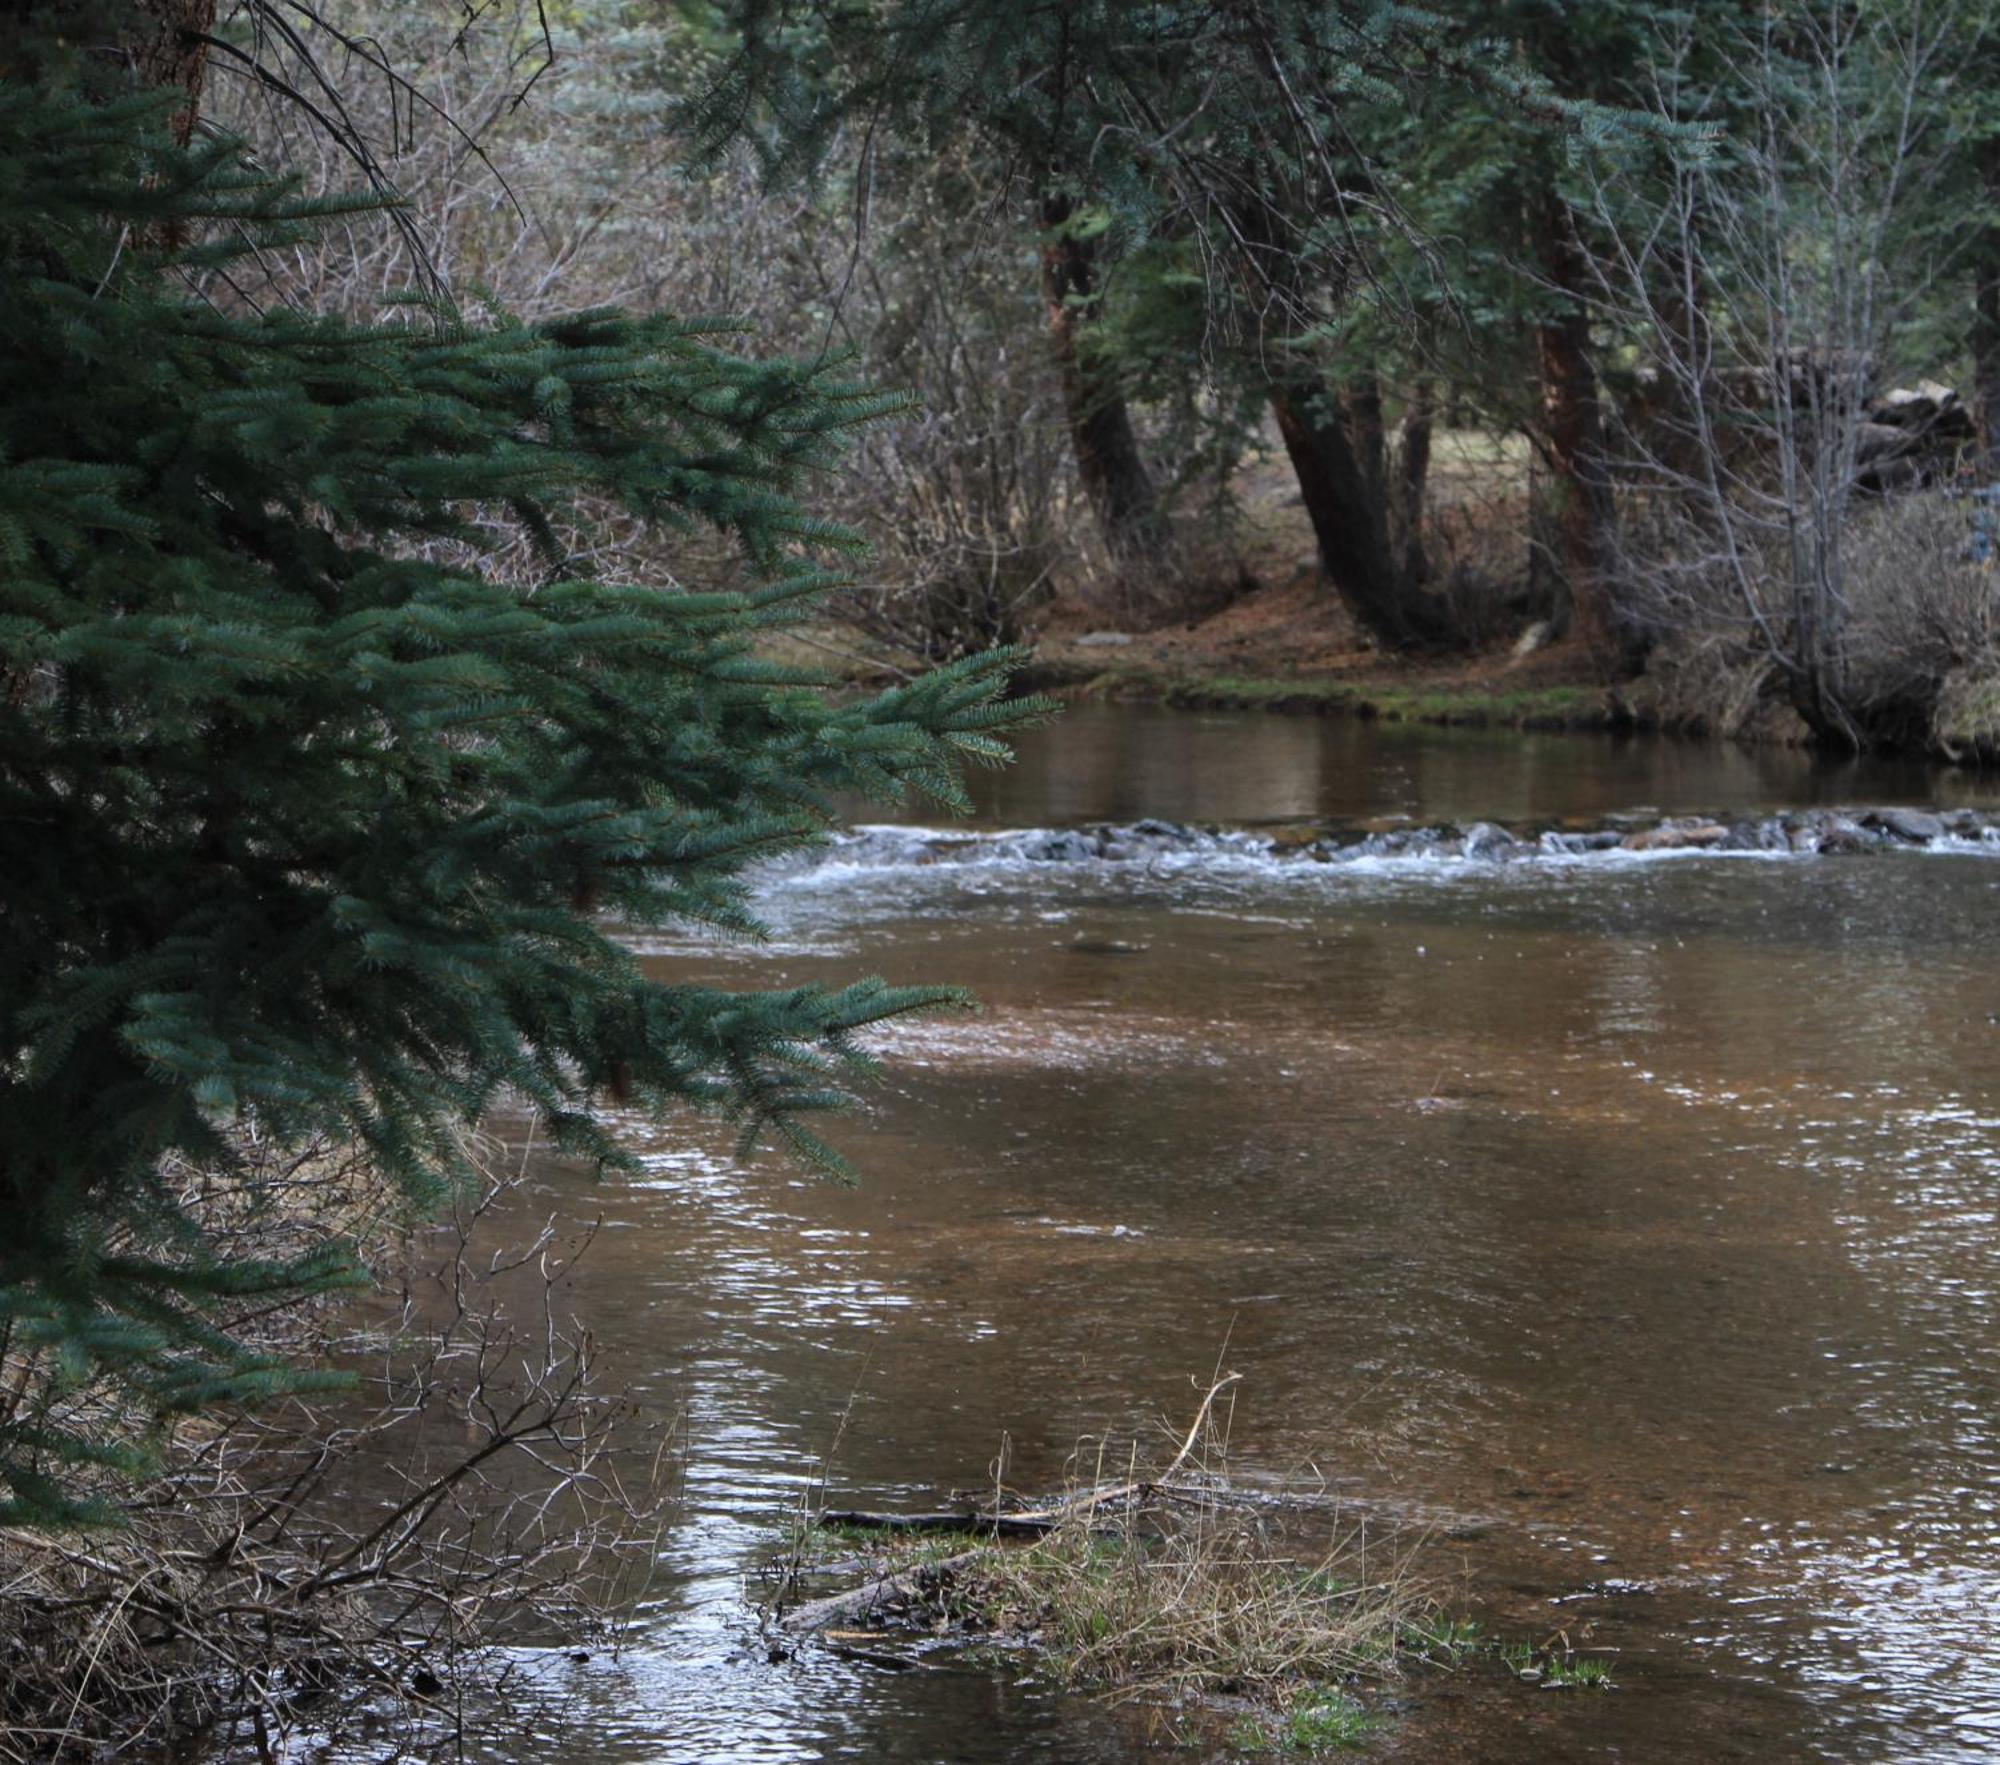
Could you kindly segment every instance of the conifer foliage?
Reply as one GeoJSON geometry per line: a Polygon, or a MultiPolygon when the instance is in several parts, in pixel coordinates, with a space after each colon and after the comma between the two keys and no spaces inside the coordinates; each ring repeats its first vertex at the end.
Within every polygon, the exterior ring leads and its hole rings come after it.
{"type": "Polygon", "coordinates": [[[244,1356],[221,1321],[260,1295],[351,1278],[335,1255],[286,1266],[233,1266],[213,1252],[161,1173],[171,1159],[226,1159],[236,1123],[276,1136],[353,1135],[419,1200],[453,1181],[458,1133],[504,1090],[530,1100],[567,1146],[616,1161],[591,1100],[715,1107],[835,1163],[800,1118],[841,1099],[866,1026],[954,995],[871,983],[741,995],[647,978],[613,927],[695,922],[749,931],[744,866],[818,836],[836,790],[959,800],[958,765],[1003,757],[1002,732],[1039,708],[1001,701],[1009,657],[978,657],[871,699],[836,703],[812,680],[758,659],[753,640],[808,607],[843,536],[793,500],[805,476],[888,402],[817,365],[745,359],[713,325],[603,310],[535,326],[425,303],[361,326],[230,297],[230,265],[316,214],[224,140],[174,140],[175,94],[102,93],[53,75],[0,84],[0,1143],[0,1350],[37,1377],[0,1420],[0,1523],[66,1524],[103,1516],[81,1468],[129,1450],[60,1422],[64,1387],[109,1379],[153,1417],[294,1386],[305,1374],[244,1356]],[[669,593],[581,575],[559,537],[588,504],[613,506],[669,532],[707,526],[735,536],[763,584],[749,594],[669,593]],[[541,576],[525,587],[483,565],[496,510],[540,542],[541,576]]]}

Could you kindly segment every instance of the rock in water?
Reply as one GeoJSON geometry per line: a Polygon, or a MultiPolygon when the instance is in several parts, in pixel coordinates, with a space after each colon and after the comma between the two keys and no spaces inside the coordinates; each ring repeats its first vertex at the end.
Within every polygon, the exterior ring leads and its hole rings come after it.
{"type": "Polygon", "coordinates": [[[1817,829],[1816,850],[1824,854],[1856,853],[1874,850],[1877,843],[1854,821],[1838,816],[1829,818],[1817,829]]]}
{"type": "Polygon", "coordinates": [[[1023,854],[1032,861],[1055,863],[1085,862],[1100,855],[1099,845],[1085,834],[1072,831],[1054,833],[1023,854]]]}
{"type": "Polygon", "coordinates": [[[1946,830],[1942,819],[1937,815],[1924,811],[1906,808],[1886,808],[1874,811],[1864,818],[1864,825],[1881,829],[1898,839],[1912,844],[1928,844],[1943,837],[1946,830]]]}
{"type": "Polygon", "coordinates": [[[1633,851],[1657,851],[1715,847],[1725,844],[1730,838],[1728,827],[1712,822],[1676,823],[1669,822],[1625,836],[1621,843],[1623,849],[1633,851]]]}
{"type": "Polygon", "coordinates": [[[1465,827],[1463,835],[1463,851],[1466,858],[1491,860],[1503,859],[1516,855],[1522,848],[1522,842],[1506,830],[1491,823],[1482,821],[1472,823],[1465,827]]]}

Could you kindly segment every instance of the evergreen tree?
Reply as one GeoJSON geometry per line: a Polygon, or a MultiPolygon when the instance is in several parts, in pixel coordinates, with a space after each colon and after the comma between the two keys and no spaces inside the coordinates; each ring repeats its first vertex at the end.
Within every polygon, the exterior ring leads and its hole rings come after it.
{"type": "MultiPolygon", "coordinates": [[[[754,141],[771,179],[816,174],[842,127],[892,135],[928,154],[968,132],[1030,190],[1049,346],[1059,374],[1079,481],[1114,559],[1133,570],[1166,563],[1170,535],[1134,427],[1120,365],[1100,342],[1098,322],[1105,310],[1107,212],[1083,126],[1095,107],[1085,82],[1103,63],[1120,7],[1063,5],[938,7],[923,2],[822,10],[723,0],[714,10],[733,40],[710,87],[689,107],[697,156],[711,155],[738,138],[754,141]]],[[[1142,39],[1157,26],[1140,20],[1142,39]]]]}
{"type": "MultiPolygon", "coordinates": [[[[1495,56],[1511,58],[1565,98],[1594,106],[1594,114],[1642,124],[1642,129],[1613,142],[1627,163],[1609,169],[1601,152],[1589,178],[1575,147],[1503,114],[1471,151],[1489,165],[1502,156],[1512,166],[1514,198],[1471,220],[1473,234],[1500,244],[1516,278],[1512,307],[1522,323],[1536,397],[1522,424],[1541,469],[1531,515],[1535,563],[1552,577],[1557,620],[1610,672],[1628,672],[1638,658],[1639,637],[1619,594],[1604,363],[1613,352],[1601,334],[1598,265],[1605,254],[1601,205],[1618,202],[1621,189],[1729,120],[1713,49],[1750,11],[1741,0],[1717,0],[1696,11],[1669,0],[1485,0],[1467,9],[1471,28],[1495,56]]],[[[1672,289],[1661,289],[1669,308],[1682,300],[1672,289]]]]}
{"type": "Polygon", "coordinates": [[[45,27],[0,88],[0,1033],[0,1350],[36,1377],[0,1416],[0,1523],[63,1524],[103,1517],[92,1461],[133,1468],[127,1444],[60,1424],[62,1390],[106,1379],[153,1417],[295,1385],[305,1374],[248,1358],[216,1320],[226,1304],[352,1277],[338,1256],[247,1268],[219,1257],[164,1176],[170,1159],[227,1160],[236,1122],[282,1138],[353,1135],[419,1201],[457,1179],[459,1133],[504,1091],[533,1104],[567,1147],[617,1163],[592,1099],[717,1109],[829,1166],[839,1161],[805,1123],[868,1065],[858,1032],[955,994],[876,983],[743,994],[649,979],[613,928],[674,922],[753,932],[744,867],[819,836],[837,790],[960,800],[959,763],[1002,759],[1001,733],[1040,708],[1001,702],[1009,657],[978,657],[872,698],[834,702],[816,680],[759,659],[757,639],[808,610],[846,536],[794,500],[849,427],[892,405],[821,365],[742,358],[719,325],[603,310],[529,326],[428,301],[375,325],[252,308],[229,294],[230,265],[324,216],[223,141],[188,135],[191,84],[135,91],[45,27]],[[674,532],[714,527],[736,538],[763,584],[747,594],[664,593],[580,574],[561,541],[586,498],[674,532]],[[542,573],[526,588],[500,579],[486,554],[498,512],[537,539],[542,573]]]}
{"type": "Polygon", "coordinates": [[[1619,618],[1613,568],[1613,517],[1595,307],[1595,229],[1590,202],[1605,180],[1592,177],[1608,143],[1643,161],[1659,144],[1629,131],[1670,26],[1687,16],[1669,0],[1468,0],[1442,10],[1439,41],[1457,64],[1492,69],[1494,78],[1413,111],[1375,112],[1362,121],[1370,149],[1398,170],[1418,249],[1402,248],[1402,280],[1419,291],[1418,322],[1401,341],[1449,382],[1454,402],[1472,406],[1497,429],[1526,437],[1535,462],[1530,514],[1530,566],[1559,631],[1572,632],[1602,667],[1621,670],[1630,636],[1619,618]],[[1554,129],[1544,95],[1557,95],[1580,129],[1554,129]]]}
{"type": "MultiPolygon", "coordinates": [[[[1561,156],[1561,134],[1615,132],[1619,119],[1508,40],[1524,7],[1610,48],[1599,14],[1656,11],[1633,0],[1603,9],[1550,0],[1421,7],[1388,0],[1176,0],[1173,4],[888,0],[832,9],[780,0],[721,0],[737,39],[697,113],[698,136],[710,146],[747,134],[777,173],[814,166],[838,132],[890,129],[919,142],[974,128],[1045,191],[1046,264],[1079,272],[1051,280],[1060,354],[1100,365],[1093,386],[1118,382],[1101,367],[1106,330],[1082,322],[1102,309],[1102,262],[1164,238],[1192,243],[1207,286],[1202,344],[1223,379],[1253,388],[1274,418],[1296,473],[1327,578],[1360,625],[1390,648],[1450,640],[1448,611],[1424,592],[1419,526],[1430,420],[1421,385],[1403,387],[1405,446],[1387,446],[1385,392],[1376,356],[1387,318],[1408,336],[1421,307],[1462,291],[1428,286],[1449,257],[1415,238],[1426,193],[1416,185],[1436,132],[1469,118],[1505,118],[1493,141],[1547,160],[1561,156]]],[[[1100,509],[1113,506],[1130,429],[1120,404],[1099,433],[1074,419],[1079,460],[1100,509]]],[[[1591,408],[1575,324],[1548,337],[1563,344],[1566,461],[1589,450],[1575,432],[1591,408]]],[[[1073,404],[1112,415],[1110,399],[1073,393],[1073,404]]]]}
{"type": "Polygon", "coordinates": [[[1274,410],[1297,472],[1328,578],[1362,626],[1397,647],[1441,636],[1436,614],[1397,572],[1366,450],[1349,436],[1341,394],[1347,375],[1328,360],[1325,328],[1361,275],[1369,234],[1389,221],[1383,186],[1357,165],[1344,114],[1351,104],[1393,97],[1403,80],[1429,78],[1438,22],[1422,9],[1386,0],[1266,0],[1250,7],[1216,0],[1138,7],[1117,3],[891,0],[834,9],[768,0],[721,0],[736,41],[694,115],[697,141],[710,148],[743,136],[758,142],[774,174],[813,168],[842,129],[934,142],[971,128],[1033,185],[1043,232],[1043,271],[1054,342],[1064,373],[1080,475],[1112,537],[1146,529],[1154,500],[1100,327],[1106,262],[1160,234],[1198,241],[1211,312],[1233,336],[1234,370],[1259,379],[1258,396],[1274,410]]]}

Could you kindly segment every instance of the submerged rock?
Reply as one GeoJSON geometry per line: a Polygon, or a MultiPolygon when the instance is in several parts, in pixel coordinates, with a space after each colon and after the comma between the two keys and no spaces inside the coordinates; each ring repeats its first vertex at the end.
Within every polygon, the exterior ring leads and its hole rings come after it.
{"type": "Polygon", "coordinates": [[[1724,842],[1725,849],[1752,852],[1784,852],[1792,849],[1787,829],[1780,820],[1765,820],[1734,824],[1730,827],[1728,839],[1724,842]]]}
{"type": "Polygon", "coordinates": [[[1462,831],[1464,857],[1488,860],[1503,860],[1515,857],[1528,849],[1523,842],[1507,830],[1492,823],[1482,821],[1469,824],[1462,831]]]}
{"type": "Polygon", "coordinates": [[[1826,854],[1858,853],[1874,850],[1877,842],[1856,822],[1844,816],[1826,816],[1817,820],[1812,826],[1812,843],[1804,849],[1826,854]]]}
{"type": "Polygon", "coordinates": [[[1944,837],[1945,825],[1940,816],[1921,810],[1891,807],[1872,811],[1863,818],[1863,825],[1883,830],[1900,840],[1910,843],[1927,844],[1944,837]]]}
{"type": "Polygon", "coordinates": [[[1722,824],[1709,821],[1667,822],[1626,835],[1620,843],[1624,849],[1632,851],[1655,851],[1718,847],[1730,840],[1730,830],[1722,824]]]}
{"type": "Polygon", "coordinates": [[[1028,828],[976,834],[908,826],[864,827],[836,837],[818,851],[775,861],[766,876],[803,878],[829,862],[866,872],[1029,863],[1048,866],[1166,864],[1175,872],[1209,866],[1280,871],[1381,859],[1514,866],[1541,858],[1577,861],[1615,850],[1636,855],[1693,852],[1782,854],[1917,853],[1939,849],[2000,854],[2000,815],[1966,808],[1943,812],[1887,806],[1850,809],[1801,809],[1728,821],[1700,816],[1610,815],[1600,825],[1514,826],[1483,820],[1440,826],[1302,823],[1256,829],[1197,827],[1156,818],[1064,828],[1028,828]]]}
{"type": "Polygon", "coordinates": [[[1324,848],[1329,859],[1351,859],[1385,857],[1426,857],[1459,855],[1463,849],[1462,842],[1445,830],[1425,828],[1401,828],[1369,833],[1358,841],[1342,844],[1329,844],[1324,848]]]}
{"type": "Polygon", "coordinates": [[[1023,856],[1036,862],[1081,862],[1099,856],[1103,848],[1098,841],[1081,832],[1064,831],[1052,834],[1024,852],[1023,856]]]}
{"type": "Polygon", "coordinates": [[[1573,856],[1620,848],[1624,837],[1615,827],[1584,830],[1550,830],[1541,836],[1540,845],[1543,852],[1573,856]]]}
{"type": "Polygon", "coordinates": [[[1288,855],[1301,852],[1320,842],[1322,832],[1315,824],[1283,826],[1266,830],[1265,836],[1273,853],[1288,855]]]}

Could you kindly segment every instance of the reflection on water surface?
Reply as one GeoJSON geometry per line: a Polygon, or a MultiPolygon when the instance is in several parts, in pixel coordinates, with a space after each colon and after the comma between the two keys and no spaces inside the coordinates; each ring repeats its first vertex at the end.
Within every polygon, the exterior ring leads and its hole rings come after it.
{"type": "MultiPolygon", "coordinates": [[[[2000,858],[1914,854],[1549,866],[912,866],[782,878],[764,900],[776,947],[649,944],[659,972],[753,983],[872,972],[973,985],[984,1014],[897,1028],[883,1092],[840,1136],[865,1177],[854,1191],[726,1157],[726,1142],[644,1129],[646,1180],[602,1186],[550,1166],[529,1203],[606,1214],[610,1227],[578,1273],[579,1305],[650,1403],[688,1416],[690,1482],[636,1650],[582,1676],[578,1760],[1126,1761],[1148,1755],[1130,1721],[1008,1680],[947,1668],[893,1674],[812,1652],[772,1665],[745,1611],[743,1580],[836,1435],[835,1487],[866,1506],[922,1502],[983,1477],[1004,1436],[1017,1484],[1054,1483],[1079,1436],[1181,1413],[1222,1348],[1245,1375],[1235,1452],[1277,1474],[1310,1465],[1368,1509],[1431,1526],[1433,1566],[1495,1630],[1617,1653],[1617,1694],[1551,1697],[1483,1672],[1408,1684],[1377,1753],[1407,1760],[1984,1759],[2000,1751],[2000,1095],[2000,858]]],[[[1038,734],[1019,768],[983,782],[984,824],[1045,826],[1140,815],[1243,824],[1314,817],[1523,820],[1851,801],[1995,806],[1973,782],[1908,771],[1815,771],[1799,755],[1095,709],[1038,734]]]]}

